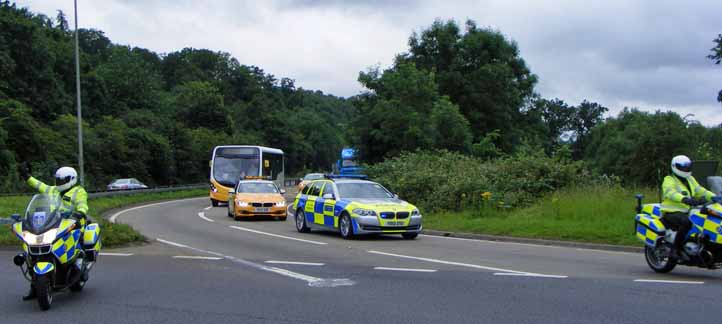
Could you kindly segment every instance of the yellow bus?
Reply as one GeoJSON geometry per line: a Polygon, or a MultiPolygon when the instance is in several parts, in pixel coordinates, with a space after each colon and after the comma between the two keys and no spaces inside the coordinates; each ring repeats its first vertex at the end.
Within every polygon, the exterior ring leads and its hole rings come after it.
{"type": "Polygon", "coordinates": [[[213,206],[219,206],[219,203],[226,203],[228,200],[228,193],[230,189],[235,187],[239,180],[248,176],[255,176],[266,177],[275,182],[277,186],[284,187],[284,152],[279,149],[271,148],[260,146],[238,145],[224,145],[222,146],[216,146],[213,150],[210,165],[210,198],[213,206]]]}

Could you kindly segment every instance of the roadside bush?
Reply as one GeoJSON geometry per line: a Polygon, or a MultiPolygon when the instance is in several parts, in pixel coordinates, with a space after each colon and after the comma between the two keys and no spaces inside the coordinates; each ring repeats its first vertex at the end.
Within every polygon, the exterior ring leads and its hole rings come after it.
{"type": "Polygon", "coordinates": [[[477,158],[446,151],[419,151],[411,153],[404,153],[396,157],[368,167],[368,175],[402,197],[428,211],[449,210],[459,210],[469,208],[501,208],[525,206],[539,199],[545,194],[568,186],[604,182],[615,182],[614,180],[596,177],[589,172],[582,162],[575,162],[564,158],[550,157],[543,154],[525,154],[485,161],[477,158]]]}

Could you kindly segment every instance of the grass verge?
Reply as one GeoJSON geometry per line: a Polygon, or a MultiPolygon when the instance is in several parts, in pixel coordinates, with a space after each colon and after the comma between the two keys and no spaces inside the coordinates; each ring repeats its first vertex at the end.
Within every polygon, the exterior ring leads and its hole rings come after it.
{"type": "Polygon", "coordinates": [[[424,215],[424,227],[428,229],[456,232],[473,233],[532,238],[600,243],[619,245],[636,245],[637,241],[633,231],[634,208],[636,204],[634,197],[635,193],[644,193],[646,203],[657,201],[657,191],[653,189],[642,189],[636,190],[605,186],[595,186],[593,187],[566,189],[554,193],[545,197],[538,203],[529,207],[510,210],[502,210],[489,206],[478,209],[459,212],[446,212],[432,213],[424,215]]]}
{"type": "MultiPolygon", "coordinates": [[[[112,209],[140,203],[164,200],[179,199],[207,195],[207,189],[195,189],[170,192],[148,193],[141,193],[130,195],[107,197],[94,198],[89,200],[90,215],[93,219],[101,224],[101,234],[104,247],[111,247],[135,242],[139,242],[143,240],[142,235],[130,226],[125,224],[112,224],[99,216],[112,209]]],[[[30,199],[30,196],[14,196],[10,197],[0,197],[0,217],[7,217],[14,213],[22,213],[30,199]]],[[[0,246],[12,246],[20,244],[19,240],[15,237],[10,228],[10,225],[2,225],[0,228],[0,246]]]]}

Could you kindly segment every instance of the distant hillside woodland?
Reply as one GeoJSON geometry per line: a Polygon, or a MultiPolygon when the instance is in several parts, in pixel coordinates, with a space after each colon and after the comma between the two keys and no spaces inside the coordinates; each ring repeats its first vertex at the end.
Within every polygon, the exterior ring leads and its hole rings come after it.
{"type": "MultiPolygon", "coordinates": [[[[572,106],[558,99],[544,99],[535,92],[537,78],[522,60],[517,45],[498,31],[479,27],[471,20],[460,26],[456,21],[435,21],[429,28],[410,36],[408,52],[397,55],[393,65],[386,69],[372,68],[359,74],[358,80],[368,91],[348,99],[296,87],[293,79],[276,77],[255,66],[244,65],[226,52],[191,48],[160,54],[141,48],[115,44],[97,29],[79,30],[86,181],[90,189],[101,188],[115,177],[135,177],[150,185],[163,185],[202,182],[207,178],[211,147],[222,144],[255,144],[281,148],[287,153],[286,172],[293,175],[312,170],[329,170],[345,144],[360,148],[364,162],[375,163],[416,150],[447,150],[486,160],[521,154],[561,155],[583,163],[596,173],[618,175],[627,183],[655,183],[658,169],[666,170],[667,161],[673,154],[684,153],[696,158],[722,158],[722,128],[706,128],[670,112],[647,113],[627,108],[616,117],[604,119],[607,108],[591,101],[572,106]]],[[[15,192],[26,189],[18,177],[22,164],[46,180],[57,166],[77,164],[75,101],[74,35],[62,11],[55,18],[33,13],[6,0],[0,4],[0,192],[15,192]]],[[[722,35],[709,58],[719,64],[722,35]]]]}

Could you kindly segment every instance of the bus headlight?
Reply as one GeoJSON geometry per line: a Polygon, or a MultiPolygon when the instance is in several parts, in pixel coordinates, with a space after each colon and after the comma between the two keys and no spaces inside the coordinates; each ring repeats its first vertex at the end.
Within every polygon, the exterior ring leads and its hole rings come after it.
{"type": "Polygon", "coordinates": [[[240,207],[247,207],[249,205],[248,202],[238,201],[237,200],[237,205],[240,207]]]}

